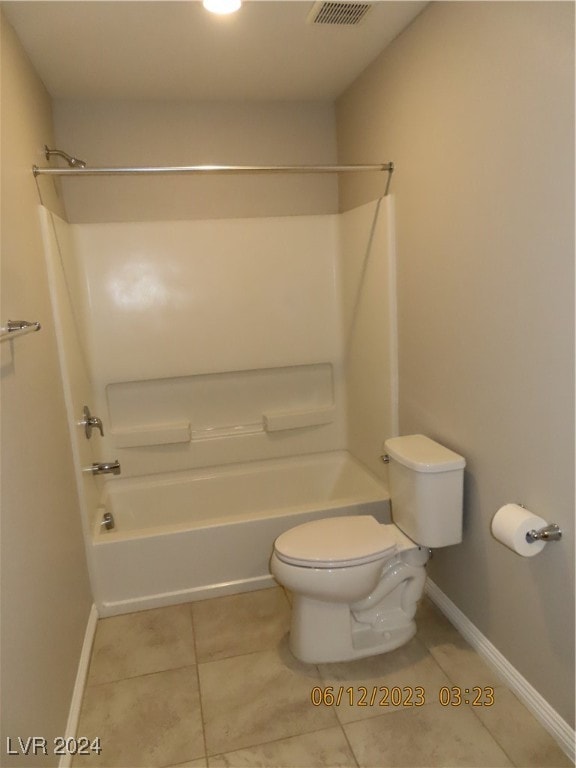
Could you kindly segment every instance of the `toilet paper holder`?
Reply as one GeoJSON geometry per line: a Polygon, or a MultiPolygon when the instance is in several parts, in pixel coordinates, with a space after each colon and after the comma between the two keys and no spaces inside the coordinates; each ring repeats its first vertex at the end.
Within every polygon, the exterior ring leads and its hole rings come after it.
{"type": "MultiPolygon", "coordinates": [[[[559,541],[562,537],[562,531],[558,525],[554,523],[545,526],[537,530],[533,529],[526,533],[526,541],[529,543],[533,543],[540,540],[545,542],[552,541],[559,541]]],[[[526,509],[525,505],[518,503],[518,505],[524,509],[526,509]]]]}
{"type": "Polygon", "coordinates": [[[526,533],[526,540],[529,544],[541,540],[546,542],[551,541],[559,541],[562,536],[562,532],[560,528],[557,524],[550,524],[538,530],[535,529],[531,530],[526,533]]]}

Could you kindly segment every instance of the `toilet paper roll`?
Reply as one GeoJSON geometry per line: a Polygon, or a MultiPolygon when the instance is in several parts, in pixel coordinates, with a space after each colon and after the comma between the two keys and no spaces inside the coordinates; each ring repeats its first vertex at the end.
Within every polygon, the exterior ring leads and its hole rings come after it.
{"type": "Polygon", "coordinates": [[[503,506],[497,511],[492,520],[491,527],[492,533],[496,539],[518,554],[524,557],[531,557],[542,551],[546,542],[540,540],[530,543],[526,540],[526,534],[533,529],[538,530],[548,524],[545,520],[517,504],[510,503],[503,506]]]}

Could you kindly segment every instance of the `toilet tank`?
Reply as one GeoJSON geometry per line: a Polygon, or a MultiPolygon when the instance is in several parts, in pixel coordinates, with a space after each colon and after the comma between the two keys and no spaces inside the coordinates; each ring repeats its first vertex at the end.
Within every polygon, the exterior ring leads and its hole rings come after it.
{"type": "Polygon", "coordinates": [[[391,438],[385,442],[385,449],[389,458],[389,485],[393,522],[416,543],[431,548],[447,546],[461,542],[462,537],[464,457],[423,435],[410,435],[391,438]]]}

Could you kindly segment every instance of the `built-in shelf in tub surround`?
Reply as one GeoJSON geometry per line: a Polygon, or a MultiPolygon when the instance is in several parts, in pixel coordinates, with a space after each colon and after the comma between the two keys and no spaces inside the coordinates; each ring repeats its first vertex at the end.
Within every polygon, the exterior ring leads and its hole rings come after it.
{"type": "Polygon", "coordinates": [[[190,422],[182,422],[173,423],[163,423],[137,426],[121,430],[117,430],[112,433],[114,443],[117,448],[124,448],[154,445],[163,445],[179,443],[188,443],[191,439],[191,435],[190,422]]]}
{"type": "Polygon", "coordinates": [[[228,438],[317,426],[331,423],[335,417],[335,407],[328,407],[312,410],[298,411],[287,411],[264,414],[259,421],[247,424],[208,426],[197,428],[191,428],[190,422],[164,423],[141,425],[121,430],[115,430],[112,434],[116,448],[125,448],[186,443],[193,441],[228,438]]]}
{"type": "Polygon", "coordinates": [[[264,428],[266,432],[272,432],[307,427],[317,426],[331,423],[335,417],[335,407],[331,407],[319,408],[311,410],[305,410],[283,411],[267,413],[263,415],[264,428]]]}
{"type": "Polygon", "coordinates": [[[236,437],[263,433],[262,420],[254,423],[222,426],[210,426],[194,429],[191,431],[192,440],[202,440],[222,438],[236,437]]]}
{"type": "Polygon", "coordinates": [[[149,473],[167,472],[248,461],[336,450],[345,446],[343,394],[341,371],[330,362],[315,362],[268,368],[195,374],[155,379],[111,382],[105,388],[106,401],[97,405],[104,415],[105,431],[102,450],[121,450],[123,476],[138,476],[149,473]]]}

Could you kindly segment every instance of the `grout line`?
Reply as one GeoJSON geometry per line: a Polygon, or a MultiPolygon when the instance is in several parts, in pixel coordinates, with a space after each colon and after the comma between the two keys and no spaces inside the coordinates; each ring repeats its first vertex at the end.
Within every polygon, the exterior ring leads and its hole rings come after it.
{"type": "MultiPolygon", "coordinates": [[[[484,729],[488,732],[492,739],[502,751],[510,762],[512,766],[518,766],[503,744],[501,744],[497,737],[491,730],[487,724],[483,722],[479,715],[477,707],[473,707],[470,703],[466,706],[473,714],[480,723],[484,729]]],[[[506,690],[510,690],[504,685],[497,686],[494,686],[494,701],[496,701],[496,692],[497,688],[502,688],[506,690]]]]}
{"type": "Polygon", "coordinates": [[[108,685],[112,685],[118,683],[125,682],[155,675],[178,671],[181,670],[190,669],[197,666],[197,664],[193,663],[170,668],[157,670],[129,676],[116,679],[99,683],[92,684],[85,687],[92,689],[108,685]]]}
{"type": "Polygon", "coordinates": [[[359,768],[360,764],[352,745],[348,737],[345,729],[343,724],[339,721],[339,725],[342,732],[347,743],[354,760],[356,768],[359,768]]]}
{"type": "MultiPolygon", "coordinates": [[[[220,752],[209,755],[206,756],[208,757],[216,758],[221,756],[228,755],[243,751],[256,749],[260,747],[283,742],[293,739],[295,739],[313,734],[331,730],[337,726],[340,726],[340,729],[343,730],[341,724],[337,723],[334,725],[328,726],[324,726],[320,728],[308,731],[301,732],[281,737],[267,741],[264,741],[224,752],[220,752]]],[[[358,764],[353,751],[352,752],[356,764],[353,768],[357,768],[358,764]]],[[[345,733],[344,734],[347,743],[349,743],[345,733]]]]}
{"type": "Polygon", "coordinates": [[[189,608],[192,631],[192,636],[194,648],[194,652],[196,661],[195,665],[198,688],[198,692],[201,722],[202,726],[202,734],[204,749],[204,758],[208,766],[208,754],[206,736],[206,724],[204,714],[201,683],[200,679],[199,670],[198,652],[196,640],[196,630],[194,618],[193,603],[189,603],[189,608]]]}
{"type": "Polygon", "coordinates": [[[272,651],[276,650],[276,646],[268,648],[264,648],[257,650],[242,653],[232,654],[232,655],[220,658],[205,660],[207,661],[197,661],[198,666],[202,665],[218,663],[228,661],[232,659],[245,657],[263,653],[268,653],[272,651]]]}

